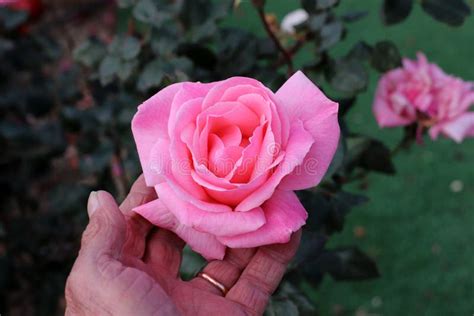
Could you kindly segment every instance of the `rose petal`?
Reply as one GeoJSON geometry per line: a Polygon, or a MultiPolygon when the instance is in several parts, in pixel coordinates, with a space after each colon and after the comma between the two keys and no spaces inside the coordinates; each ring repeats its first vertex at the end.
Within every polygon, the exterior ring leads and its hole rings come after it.
{"type": "Polygon", "coordinates": [[[182,105],[191,100],[196,99],[203,98],[209,91],[213,87],[218,83],[192,83],[186,82],[182,84],[181,89],[180,89],[176,94],[171,105],[169,119],[167,127],[169,135],[172,135],[176,124],[178,122],[178,118],[177,114],[182,105]]]}
{"type": "Polygon", "coordinates": [[[176,195],[180,197],[187,202],[202,210],[205,210],[209,212],[214,212],[218,213],[225,212],[231,212],[232,208],[228,206],[221,203],[214,203],[210,198],[202,199],[197,198],[193,195],[183,189],[176,181],[172,176],[166,177],[166,183],[172,188],[176,195]]]}
{"type": "Polygon", "coordinates": [[[436,139],[439,133],[440,132],[453,139],[458,143],[462,142],[465,137],[474,137],[474,112],[469,112],[464,114],[463,114],[452,120],[445,123],[441,123],[434,126],[430,129],[430,135],[432,139],[436,139]]]}
{"type": "Polygon", "coordinates": [[[287,136],[287,131],[288,127],[286,125],[287,119],[286,115],[282,115],[277,111],[274,100],[272,100],[273,93],[270,91],[268,91],[268,95],[263,95],[254,93],[248,94],[244,94],[238,97],[238,101],[243,104],[256,113],[256,114],[260,119],[260,125],[264,121],[270,122],[271,129],[274,135],[275,141],[280,144],[286,144],[287,136]]]}
{"type": "Polygon", "coordinates": [[[227,126],[217,131],[213,132],[220,138],[222,142],[226,147],[231,146],[238,146],[241,144],[242,140],[242,134],[239,128],[235,125],[230,125],[232,126],[227,126]]]}
{"type": "Polygon", "coordinates": [[[153,186],[166,180],[166,176],[170,173],[171,169],[171,160],[168,149],[170,145],[170,140],[158,138],[156,141],[150,152],[150,157],[146,165],[142,163],[142,167],[144,174],[146,180],[148,176],[147,186],[153,186]],[[145,175],[145,170],[148,172],[145,175]]]}
{"type": "Polygon", "coordinates": [[[142,216],[154,225],[174,232],[182,239],[195,251],[201,254],[208,260],[217,259],[222,260],[225,254],[225,246],[218,241],[215,236],[195,230],[180,223],[176,218],[165,206],[159,199],[157,199],[132,209],[134,211],[142,216]]]}
{"type": "Polygon", "coordinates": [[[206,191],[210,197],[211,197],[216,201],[233,207],[237,205],[259,187],[264,184],[268,177],[268,172],[248,183],[240,184],[237,185],[237,188],[233,189],[223,190],[219,188],[210,187],[206,187],[206,191]]]}
{"type": "Polygon", "coordinates": [[[228,146],[226,147],[219,137],[214,134],[210,134],[209,141],[209,170],[213,172],[216,176],[221,177],[225,177],[233,168],[236,162],[242,155],[243,148],[239,146],[228,146]]]}
{"type": "Polygon", "coordinates": [[[283,161],[276,167],[274,172],[264,184],[240,203],[235,210],[241,212],[245,212],[261,205],[265,201],[270,198],[276,188],[280,183],[283,177],[291,173],[297,166],[301,164],[308,153],[314,141],[310,133],[305,130],[301,121],[294,122],[291,128],[290,137],[287,147],[285,149],[285,156],[283,161]]]}
{"type": "Polygon", "coordinates": [[[241,157],[236,163],[233,170],[229,173],[226,179],[230,179],[234,183],[247,183],[250,179],[260,150],[262,145],[264,134],[268,126],[269,125],[265,122],[254,130],[252,135],[249,139],[249,144],[245,148],[242,153],[241,157]]]}
{"type": "MultiPolygon", "coordinates": [[[[281,188],[291,190],[298,190],[308,188],[317,185],[325,174],[334,154],[338,144],[340,134],[337,115],[338,111],[338,104],[328,99],[301,71],[296,73],[277,91],[276,96],[279,100],[280,104],[284,106],[290,118],[290,123],[298,119],[302,121],[305,129],[312,137],[314,141],[310,150],[300,167],[296,169],[282,181],[281,188]]],[[[288,154],[291,150],[285,150],[288,154]]]]}
{"type": "Polygon", "coordinates": [[[217,236],[226,235],[233,235],[256,230],[265,223],[265,217],[261,208],[257,207],[247,212],[210,212],[203,210],[188,202],[181,196],[177,195],[167,183],[163,183],[156,186],[155,188],[161,200],[166,206],[177,218],[181,223],[189,227],[192,227],[200,231],[213,234],[217,236]]]}
{"type": "Polygon", "coordinates": [[[212,106],[221,100],[226,91],[230,88],[241,85],[248,85],[259,88],[265,88],[260,82],[256,80],[251,78],[241,77],[234,77],[215,83],[215,84],[206,96],[203,105],[203,110],[208,108],[208,107],[212,106]]]}
{"type": "Polygon", "coordinates": [[[240,235],[230,237],[226,236],[217,237],[219,241],[228,246],[234,248],[250,248],[277,243],[285,243],[289,241],[292,233],[295,232],[305,224],[307,217],[307,212],[299,201],[295,193],[291,191],[283,191],[278,189],[274,193],[272,197],[262,205],[267,221],[262,227],[255,231],[240,235]]]}
{"type": "Polygon", "coordinates": [[[267,128],[266,132],[263,139],[255,164],[250,180],[252,180],[268,170],[268,168],[279,154],[281,150],[281,145],[275,142],[274,136],[270,128],[267,128]]]}
{"type": "Polygon", "coordinates": [[[138,107],[138,111],[135,115],[132,121],[132,130],[141,164],[147,185],[152,186],[156,183],[156,173],[151,171],[149,167],[150,152],[159,138],[165,139],[169,139],[167,129],[170,112],[171,104],[176,94],[182,87],[182,83],[178,83],[169,86],[160,91],[138,107]]]}

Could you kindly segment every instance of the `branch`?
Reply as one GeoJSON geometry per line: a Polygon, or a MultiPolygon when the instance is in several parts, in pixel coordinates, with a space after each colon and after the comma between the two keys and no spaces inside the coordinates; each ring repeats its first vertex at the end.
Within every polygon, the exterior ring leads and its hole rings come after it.
{"type": "Polygon", "coordinates": [[[277,48],[282,54],[287,65],[288,69],[288,76],[292,75],[294,72],[292,57],[291,53],[289,52],[284,48],[279,40],[271,28],[265,17],[265,13],[262,5],[257,4],[254,0],[254,7],[255,7],[267,33],[271,40],[273,41],[277,48]]]}

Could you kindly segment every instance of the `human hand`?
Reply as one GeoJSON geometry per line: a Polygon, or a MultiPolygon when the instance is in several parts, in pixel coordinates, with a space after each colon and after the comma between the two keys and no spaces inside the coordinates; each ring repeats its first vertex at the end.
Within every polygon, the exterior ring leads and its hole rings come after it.
{"type": "Polygon", "coordinates": [[[186,282],[180,279],[179,272],[184,242],[173,233],[163,229],[154,230],[150,223],[131,210],[135,207],[156,198],[154,190],[146,186],[142,176],[135,183],[125,201],[118,207],[112,196],[104,191],[92,192],[89,198],[88,209],[90,221],[83,235],[80,252],[66,283],[66,315],[197,315],[259,315],[263,313],[269,298],[280,282],[288,263],[294,255],[298,247],[301,235],[300,231],[294,234],[289,243],[250,249],[227,249],[225,259],[210,261],[202,271],[229,289],[225,294],[219,289],[200,276],[186,282]]]}

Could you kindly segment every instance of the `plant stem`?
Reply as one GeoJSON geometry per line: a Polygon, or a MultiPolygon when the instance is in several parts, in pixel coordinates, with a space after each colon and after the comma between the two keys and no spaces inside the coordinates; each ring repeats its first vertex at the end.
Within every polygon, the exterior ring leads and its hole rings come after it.
{"type": "MultiPolygon", "coordinates": [[[[303,47],[306,42],[306,38],[299,38],[295,43],[295,44],[287,49],[286,50],[290,57],[291,58],[303,47]]],[[[277,68],[278,67],[287,62],[284,54],[282,58],[281,56],[276,63],[277,68]]]]}
{"type": "Polygon", "coordinates": [[[271,27],[267,21],[265,17],[265,13],[263,7],[264,6],[255,5],[254,3],[254,7],[255,7],[267,33],[271,40],[273,41],[277,48],[282,54],[287,65],[288,69],[287,71],[288,77],[292,75],[294,72],[292,57],[291,53],[286,50],[281,43],[274,32],[272,31],[271,27]]]}

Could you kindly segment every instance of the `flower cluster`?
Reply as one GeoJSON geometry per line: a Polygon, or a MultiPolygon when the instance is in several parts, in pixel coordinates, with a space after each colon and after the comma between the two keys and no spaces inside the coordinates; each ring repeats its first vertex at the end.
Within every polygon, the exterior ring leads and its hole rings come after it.
{"type": "Polygon", "coordinates": [[[380,127],[393,127],[418,123],[419,131],[429,127],[429,133],[432,139],[436,139],[440,133],[451,138],[457,142],[461,142],[465,137],[474,136],[474,112],[469,111],[474,102],[474,83],[465,81],[461,79],[445,73],[439,66],[428,62],[426,56],[419,52],[416,60],[403,59],[403,66],[387,73],[381,78],[377,89],[373,108],[376,119],[380,127]]]}

